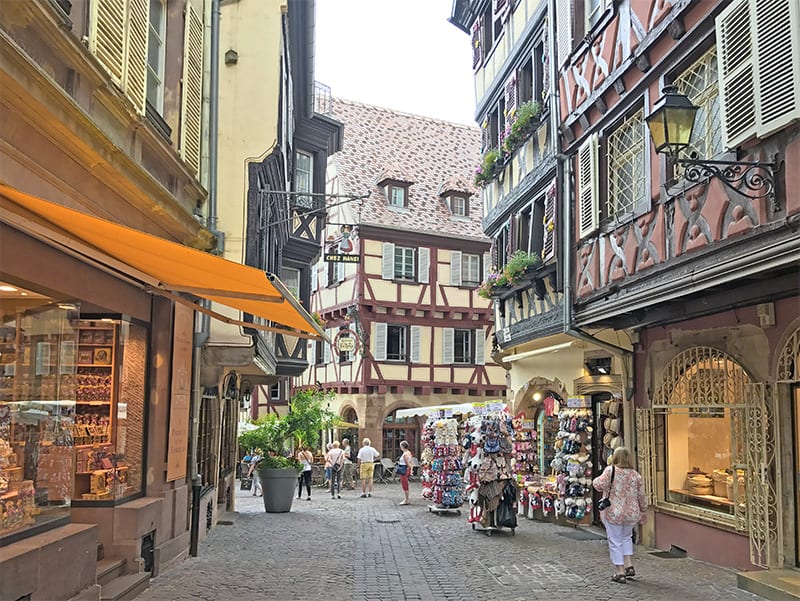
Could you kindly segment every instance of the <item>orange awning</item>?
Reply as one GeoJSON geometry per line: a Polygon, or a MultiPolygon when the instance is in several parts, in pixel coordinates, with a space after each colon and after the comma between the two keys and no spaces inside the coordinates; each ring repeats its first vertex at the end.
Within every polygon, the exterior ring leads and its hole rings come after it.
{"type": "MultiPolygon", "coordinates": [[[[49,202],[0,183],[0,194],[5,199],[47,221],[86,244],[97,249],[109,257],[155,280],[149,283],[154,292],[162,292],[175,298],[180,293],[189,293],[265,319],[280,325],[316,336],[323,334],[310,315],[278,280],[273,280],[263,271],[244,265],[174,242],[49,202]]],[[[2,207],[3,213],[14,212],[14,207],[7,205],[2,207]]]]}

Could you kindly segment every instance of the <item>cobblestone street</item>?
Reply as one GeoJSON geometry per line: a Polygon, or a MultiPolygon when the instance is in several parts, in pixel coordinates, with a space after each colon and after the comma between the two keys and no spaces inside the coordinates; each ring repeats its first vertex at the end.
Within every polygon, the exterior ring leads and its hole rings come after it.
{"type": "Polygon", "coordinates": [[[341,500],[333,500],[322,489],[315,489],[312,501],[296,500],[290,513],[265,514],[261,498],[242,491],[231,525],[219,524],[200,546],[199,557],[189,559],[156,578],[137,601],[260,600],[454,601],[595,599],[599,600],[701,600],[761,599],[736,588],[735,573],[688,559],[662,559],[637,546],[635,557],[638,578],[626,584],[612,583],[606,541],[596,536],[574,538],[584,532],[522,518],[514,536],[508,530],[487,535],[470,529],[465,516],[431,514],[419,496],[419,485],[412,484],[413,505],[399,506],[402,495],[398,484],[377,485],[372,498],[360,498],[360,491],[345,491],[341,500]]]}

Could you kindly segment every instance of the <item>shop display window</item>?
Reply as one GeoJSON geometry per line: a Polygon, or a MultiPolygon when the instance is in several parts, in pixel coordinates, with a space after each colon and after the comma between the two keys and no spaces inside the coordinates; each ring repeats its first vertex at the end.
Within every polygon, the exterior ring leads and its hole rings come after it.
{"type": "Polygon", "coordinates": [[[82,318],[78,325],[75,416],[72,428],[75,447],[74,496],[75,501],[115,501],[139,494],[142,489],[142,473],[147,343],[147,332],[145,327],[116,318],[100,317],[94,319],[82,318]]]}
{"type": "Polygon", "coordinates": [[[75,354],[77,335],[77,305],[64,303],[3,282],[0,286],[0,416],[0,540],[68,521],[72,494],[73,448],[72,427],[75,404],[75,354]]]}

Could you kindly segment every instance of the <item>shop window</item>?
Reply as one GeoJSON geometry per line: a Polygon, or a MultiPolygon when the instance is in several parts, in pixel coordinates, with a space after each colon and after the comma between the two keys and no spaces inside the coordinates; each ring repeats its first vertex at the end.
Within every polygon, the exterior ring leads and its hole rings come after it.
{"type": "Polygon", "coordinates": [[[215,441],[216,409],[218,401],[216,397],[203,395],[200,410],[200,421],[198,429],[198,472],[202,479],[203,486],[208,486],[213,485],[214,481],[216,459],[214,451],[215,445],[215,441]]]}
{"type": "Polygon", "coordinates": [[[382,457],[388,458],[395,462],[402,455],[402,451],[399,444],[404,440],[408,441],[411,452],[416,455],[419,428],[415,417],[396,417],[396,411],[386,416],[383,427],[383,434],[382,457]]]}
{"type": "Polygon", "coordinates": [[[236,399],[228,399],[225,404],[222,425],[221,450],[219,475],[223,478],[234,471],[235,467],[235,463],[237,432],[237,421],[238,403],[236,399]]]}
{"type": "Polygon", "coordinates": [[[662,448],[666,459],[666,487],[665,500],[671,503],[701,508],[707,515],[717,513],[722,517],[737,515],[737,506],[744,507],[746,502],[745,477],[746,462],[745,455],[747,441],[744,434],[747,402],[745,391],[750,381],[743,369],[732,359],[723,353],[714,349],[697,347],[686,351],[674,359],[668,366],[662,379],[662,384],[653,401],[653,408],[664,432],[662,448]]]}

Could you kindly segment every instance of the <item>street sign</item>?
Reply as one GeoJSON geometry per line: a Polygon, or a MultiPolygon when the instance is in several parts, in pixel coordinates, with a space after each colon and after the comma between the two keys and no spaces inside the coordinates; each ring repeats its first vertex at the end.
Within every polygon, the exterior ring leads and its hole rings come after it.
{"type": "Polygon", "coordinates": [[[360,255],[355,255],[336,253],[326,253],[324,256],[324,262],[349,263],[360,263],[360,255]]]}

